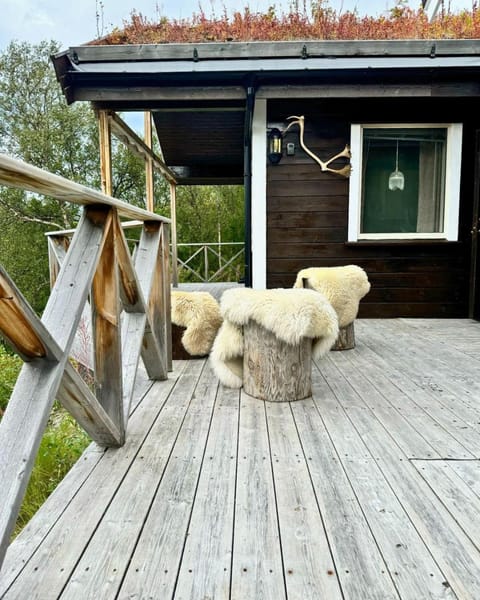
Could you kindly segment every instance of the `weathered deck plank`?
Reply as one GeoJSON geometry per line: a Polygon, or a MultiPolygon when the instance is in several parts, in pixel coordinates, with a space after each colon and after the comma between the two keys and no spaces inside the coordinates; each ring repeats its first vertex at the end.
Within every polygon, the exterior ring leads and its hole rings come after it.
{"type": "Polygon", "coordinates": [[[220,388],[214,412],[190,521],[174,597],[194,600],[198,598],[214,598],[220,600],[229,598],[231,573],[236,464],[239,404],[239,391],[220,388]]]}
{"type": "Polygon", "coordinates": [[[187,414],[145,522],[142,532],[133,555],[131,564],[121,588],[118,597],[124,599],[151,597],[171,598],[174,592],[189,522],[198,484],[207,437],[210,429],[213,409],[217,394],[218,382],[209,368],[204,368],[187,414]]]}
{"type": "Polygon", "coordinates": [[[0,580],[0,599],[158,600],[179,598],[322,600],[446,599],[477,600],[480,596],[480,386],[478,382],[480,354],[476,349],[480,324],[466,320],[357,320],[357,348],[341,353],[330,353],[312,371],[313,398],[290,403],[266,403],[220,386],[205,360],[178,362],[168,380],[151,384],[140,370],[135,387],[147,392],[130,417],[125,447],[98,452],[93,445],[9,549],[0,580]]]}
{"type": "Polygon", "coordinates": [[[291,409],[288,403],[268,403],[266,406],[272,465],[274,477],[278,515],[284,565],[284,573],[288,598],[298,598],[304,600],[316,600],[321,597],[333,600],[342,598],[340,587],[322,518],[311,483],[307,460],[304,454],[291,409]]]}
{"type": "Polygon", "coordinates": [[[286,597],[276,502],[264,403],[253,398],[242,392],[239,431],[237,485],[235,501],[235,526],[233,552],[232,583],[231,597],[236,600],[247,598],[261,598],[265,600],[280,600],[286,597]]]}

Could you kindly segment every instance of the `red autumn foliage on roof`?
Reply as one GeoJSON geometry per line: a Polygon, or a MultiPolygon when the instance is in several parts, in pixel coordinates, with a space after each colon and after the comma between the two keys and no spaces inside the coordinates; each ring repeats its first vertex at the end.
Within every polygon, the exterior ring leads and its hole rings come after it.
{"type": "Polygon", "coordinates": [[[134,11],[130,17],[130,21],[125,21],[123,30],[116,29],[106,36],[90,43],[118,45],[124,44],[225,42],[315,40],[334,40],[457,39],[471,39],[480,38],[480,10],[474,4],[471,11],[455,13],[443,11],[431,22],[422,9],[413,10],[401,2],[385,16],[360,16],[355,12],[338,13],[321,1],[312,7],[310,12],[291,9],[289,13],[276,14],[273,6],[266,12],[253,12],[247,7],[228,16],[226,9],[220,17],[213,15],[209,17],[202,11],[188,19],[179,20],[163,18],[153,21],[134,11]]]}

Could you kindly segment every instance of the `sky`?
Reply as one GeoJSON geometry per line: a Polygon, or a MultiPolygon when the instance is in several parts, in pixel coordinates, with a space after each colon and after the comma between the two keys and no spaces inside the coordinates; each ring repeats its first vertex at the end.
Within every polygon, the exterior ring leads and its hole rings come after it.
{"type": "MultiPolygon", "coordinates": [[[[287,10],[291,3],[289,0],[246,0],[242,3],[237,0],[72,0],[1,0],[2,13],[0,23],[0,50],[4,49],[12,40],[25,41],[33,44],[45,40],[54,40],[60,43],[62,49],[82,44],[95,39],[100,34],[109,33],[115,26],[121,29],[124,19],[128,20],[133,9],[152,20],[162,16],[174,19],[189,18],[194,13],[200,12],[200,5],[207,16],[222,14],[225,6],[228,14],[232,14],[232,9],[238,10],[242,6],[248,6],[252,12],[265,11],[273,4],[280,14],[282,9],[287,10]]],[[[396,4],[395,0],[329,0],[328,5],[337,11],[356,10],[360,14],[378,16],[386,12],[396,4]]],[[[445,0],[452,10],[471,9],[473,0],[445,0]]],[[[415,9],[421,4],[421,0],[409,0],[409,5],[415,9]]],[[[305,3],[310,6],[310,0],[305,3]]]]}

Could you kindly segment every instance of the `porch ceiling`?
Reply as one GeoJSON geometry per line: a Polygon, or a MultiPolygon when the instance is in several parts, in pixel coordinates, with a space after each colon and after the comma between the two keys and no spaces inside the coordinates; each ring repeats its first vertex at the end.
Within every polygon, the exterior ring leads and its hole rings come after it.
{"type": "Polygon", "coordinates": [[[243,184],[244,114],[244,109],[240,107],[225,107],[207,108],[189,107],[180,109],[176,108],[169,108],[153,111],[153,119],[160,142],[165,162],[175,173],[180,184],[243,184]]]}

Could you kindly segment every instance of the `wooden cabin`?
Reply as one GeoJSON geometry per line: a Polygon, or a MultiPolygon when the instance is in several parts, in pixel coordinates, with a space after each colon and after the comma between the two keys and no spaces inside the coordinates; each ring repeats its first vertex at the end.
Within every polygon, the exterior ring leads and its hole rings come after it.
{"type": "Polygon", "coordinates": [[[58,77],[68,102],[89,101],[102,115],[126,111],[150,111],[162,146],[163,158],[174,185],[243,183],[245,191],[246,250],[246,284],[255,287],[291,287],[301,267],[358,264],[367,271],[373,289],[361,304],[360,317],[480,317],[480,287],[478,262],[480,121],[477,108],[480,91],[480,40],[424,40],[420,41],[322,41],[95,46],[72,47],[53,58],[58,77]],[[291,116],[304,117],[292,124],[291,116]]]}

